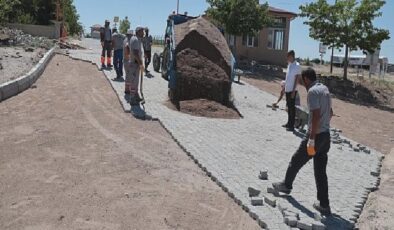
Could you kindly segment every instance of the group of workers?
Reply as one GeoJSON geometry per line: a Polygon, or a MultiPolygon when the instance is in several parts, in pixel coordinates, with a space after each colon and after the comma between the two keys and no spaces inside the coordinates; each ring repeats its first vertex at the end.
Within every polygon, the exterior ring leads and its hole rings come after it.
{"type": "Polygon", "coordinates": [[[125,72],[125,94],[130,96],[130,105],[137,105],[142,99],[139,93],[139,89],[140,77],[143,77],[143,73],[148,74],[148,67],[151,62],[151,51],[153,40],[151,35],[149,35],[149,29],[139,26],[136,27],[134,34],[132,30],[127,31],[126,35],[121,34],[116,28],[110,29],[110,22],[106,19],[105,25],[101,30],[100,34],[102,50],[101,59],[101,65],[102,69],[105,69],[114,67],[116,74],[116,78],[112,80],[118,81],[123,80],[123,68],[125,72]]]}

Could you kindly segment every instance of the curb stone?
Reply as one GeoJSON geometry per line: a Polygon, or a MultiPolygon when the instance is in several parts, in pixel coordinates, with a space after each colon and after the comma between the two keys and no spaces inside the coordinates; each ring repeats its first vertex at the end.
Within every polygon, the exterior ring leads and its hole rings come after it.
{"type": "Polygon", "coordinates": [[[35,66],[26,74],[14,80],[6,82],[0,85],[0,102],[7,99],[12,97],[22,92],[31,87],[40,76],[55,53],[56,46],[54,46],[54,47],[45,53],[45,54],[35,66]]]}

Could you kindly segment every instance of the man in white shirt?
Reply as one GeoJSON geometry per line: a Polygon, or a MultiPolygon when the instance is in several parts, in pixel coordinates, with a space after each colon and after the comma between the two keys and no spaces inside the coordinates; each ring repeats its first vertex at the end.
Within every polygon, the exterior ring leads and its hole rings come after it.
{"type": "Polygon", "coordinates": [[[286,124],[281,127],[285,127],[288,131],[294,131],[295,118],[296,112],[295,104],[297,92],[297,86],[298,78],[300,77],[301,73],[301,67],[297,61],[295,59],[295,52],[292,50],[288,52],[287,57],[288,65],[286,78],[285,83],[285,88],[286,100],[288,111],[288,120],[286,124]]]}

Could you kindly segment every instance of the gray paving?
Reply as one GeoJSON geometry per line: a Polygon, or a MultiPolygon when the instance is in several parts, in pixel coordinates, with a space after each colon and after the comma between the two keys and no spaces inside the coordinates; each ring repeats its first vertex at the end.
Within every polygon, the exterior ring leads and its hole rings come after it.
{"type": "MultiPolygon", "coordinates": [[[[246,83],[240,84],[233,84],[233,90],[236,106],[243,116],[243,119],[231,120],[196,117],[178,112],[168,108],[163,104],[167,99],[167,82],[162,79],[159,74],[152,71],[154,78],[144,78],[144,91],[146,102],[146,112],[161,122],[174,139],[197,164],[237,203],[264,227],[271,229],[291,229],[286,223],[304,229],[333,229],[351,229],[357,220],[366,201],[368,194],[378,186],[382,154],[372,149],[369,154],[362,151],[356,152],[346,143],[333,144],[329,153],[328,173],[330,201],[334,215],[328,218],[322,217],[315,212],[312,206],[316,198],[316,189],[312,162],[307,163],[297,176],[291,196],[273,197],[267,194],[267,189],[272,183],[283,179],[289,160],[301,141],[300,137],[286,131],[279,126],[287,119],[285,112],[280,110],[274,111],[265,107],[277,98],[246,83]],[[270,201],[270,205],[266,203],[262,206],[253,206],[248,193],[248,186],[263,190],[259,197],[270,201]],[[258,179],[260,171],[268,171],[268,180],[262,180],[258,179]],[[289,213],[295,214],[289,217],[289,213]]],[[[86,39],[84,43],[92,50],[70,50],[70,57],[95,63],[99,61],[100,47],[98,41],[86,39]]],[[[115,77],[114,71],[103,71],[117,94],[126,112],[131,109],[124,98],[124,83],[110,80],[115,77]]],[[[340,139],[349,140],[353,147],[358,144],[340,135],[340,139]]]]}

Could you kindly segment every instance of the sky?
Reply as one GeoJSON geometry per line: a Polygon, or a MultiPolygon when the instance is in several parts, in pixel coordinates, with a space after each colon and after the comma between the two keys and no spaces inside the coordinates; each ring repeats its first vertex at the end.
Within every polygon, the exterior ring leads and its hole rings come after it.
{"type": "MultiPolygon", "coordinates": [[[[113,21],[114,16],[119,16],[121,20],[127,15],[133,28],[139,25],[149,27],[151,35],[163,35],[165,29],[167,16],[177,8],[177,0],[114,0],[110,1],[106,0],[74,0],[75,5],[80,16],[80,20],[87,31],[93,24],[103,24],[106,18],[113,21]]],[[[304,18],[296,18],[291,23],[289,49],[295,50],[297,57],[306,58],[315,58],[319,57],[319,42],[314,40],[309,37],[309,27],[303,24],[304,18]]],[[[394,63],[394,0],[387,0],[381,11],[383,16],[375,20],[375,24],[377,27],[390,30],[391,39],[383,42],[380,55],[388,57],[390,63],[394,63]]],[[[203,14],[208,6],[205,0],[179,0],[179,13],[187,11],[189,15],[195,16],[203,14]]],[[[271,6],[284,9],[292,12],[299,13],[299,6],[312,1],[304,0],[272,0],[268,2],[271,6]]],[[[323,58],[328,61],[329,56],[328,52],[323,58]]],[[[360,54],[360,52],[352,52],[352,54],[360,54]]],[[[335,51],[336,54],[341,52],[335,51]]],[[[266,2],[260,0],[261,3],[266,2]]]]}

